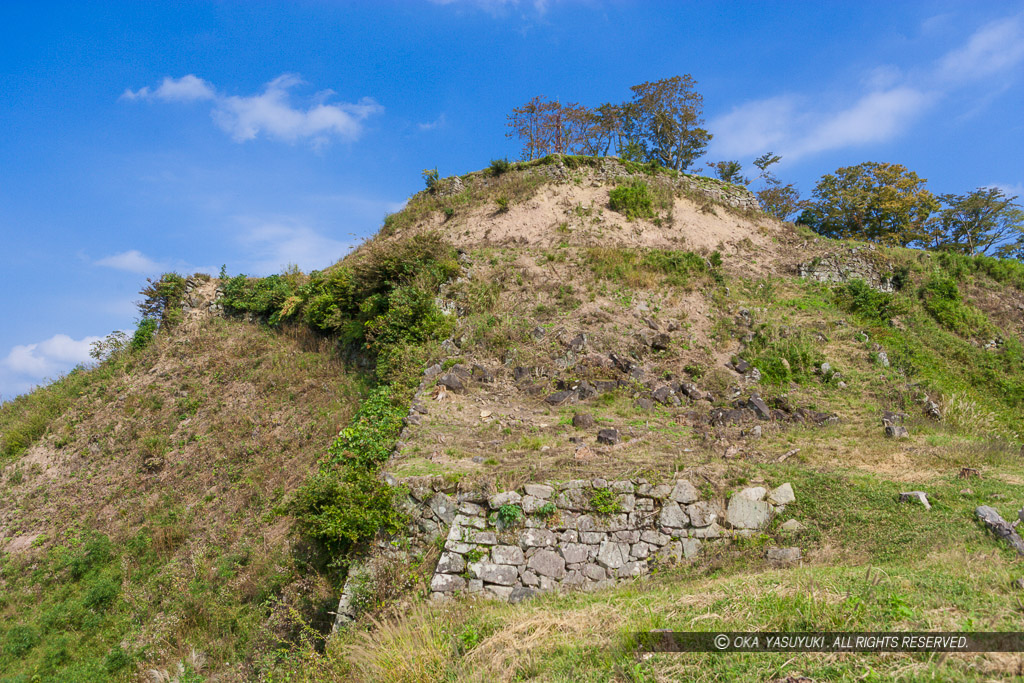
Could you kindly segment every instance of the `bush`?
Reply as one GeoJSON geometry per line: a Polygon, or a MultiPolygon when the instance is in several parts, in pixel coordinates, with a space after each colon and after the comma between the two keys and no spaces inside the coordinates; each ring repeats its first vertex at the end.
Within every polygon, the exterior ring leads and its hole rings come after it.
{"type": "Polygon", "coordinates": [[[825,359],[818,349],[818,345],[806,336],[802,334],[782,336],[777,332],[767,329],[762,329],[757,332],[747,347],[746,360],[761,372],[763,381],[769,384],[786,385],[790,382],[803,383],[813,378],[814,368],[819,366],[825,359]]]}
{"type": "Polygon", "coordinates": [[[601,488],[603,489],[595,489],[591,495],[590,502],[591,507],[600,514],[613,514],[621,511],[621,506],[616,495],[609,489],[601,488]]]}
{"type": "Polygon", "coordinates": [[[890,323],[893,317],[906,312],[905,307],[892,294],[876,290],[862,280],[858,279],[833,288],[833,295],[838,306],[848,312],[857,314],[868,320],[886,324],[890,323]]]}
{"type": "Polygon", "coordinates": [[[974,307],[963,303],[957,284],[951,277],[944,275],[934,275],[919,290],[919,296],[926,311],[944,327],[964,337],[985,336],[992,333],[992,327],[985,315],[974,307]]]}
{"type": "Polygon", "coordinates": [[[150,318],[145,318],[140,321],[132,338],[129,344],[129,348],[133,351],[139,351],[147,347],[152,341],[158,327],[158,323],[156,319],[150,318]]]}
{"type": "Polygon", "coordinates": [[[499,176],[510,170],[511,166],[510,162],[505,158],[501,159],[497,159],[491,160],[489,170],[493,176],[499,176]]]}
{"type": "Polygon", "coordinates": [[[611,209],[624,215],[630,220],[638,218],[655,218],[653,196],[647,183],[640,181],[634,181],[630,184],[617,187],[610,192],[609,199],[609,205],[611,209]]]}
{"type": "Polygon", "coordinates": [[[373,538],[380,529],[396,533],[402,526],[403,518],[393,503],[394,491],[376,476],[376,472],[363,471],[351,467],[315,473],[296,491],[286,510],[294,516],[297,527],[306,536],[320,542],[329,553],[338,560],[345,558],[350,551],[373,538]]]}

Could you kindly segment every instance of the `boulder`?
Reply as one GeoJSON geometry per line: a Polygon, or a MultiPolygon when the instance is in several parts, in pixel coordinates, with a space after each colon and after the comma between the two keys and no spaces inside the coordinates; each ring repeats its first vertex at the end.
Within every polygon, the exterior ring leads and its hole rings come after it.
{"type": "Polygon", "coordinates": [[[697,527],[707,527],[713,524],[719,518],[719,510],[716,505],[708,501],[699,501],[686,506],[686,512],[692,526],[697,527]]]}
{"type": "Polygon", "coordinates": [[[572,424],[575,429],[591,429],[595,424],[595,419],[591,414],[585,413],[576,413],[572,419],[572,424]]]}
{"type": "Polygon", "coordinates": [[[771,562],[775,564],[794,564],[799,562],[802,557],[802,553],[799,547],[789,547],[787,548],[769,548],[766,552],[766,558],[771,562]]]}
{"type": "Polygon", "coordinates": [[[495,494],[489,497],[488,502],[489,507],[494,511],[504,505],[510,504],[515,505],[521,503],[522,498],[520,494],[514,491],[508,491],[495,494]]]}
{"type": "Polygon", "coordinates": [[[496,584],[506,586],[511,586],[517,583],[519,577],[519,573],[516,567],[508,565],[488,563],[484,563],[479,565],[475,572],[478,577],[486,583],[496,584]]]}
{"type": "Polygon", "coordinates": [[[461,393],[465,392],[466,388],[462,378],[457,374],[452,371],[441,376],[438,380],[438,385],[440,385],[455,393],[461,393]]]}
{"type": "Polygon", "coordinates": [[[769,492],[767,498],[768,502],[774,505],[787,505],[795,501],[795,494],[790,483],[785,483],[769,492]]]}
{"type": "Polygon", "coordinates": [[[726,522],[735,529],[757,530],[763,528],[771,518],[771,507],[766,501],[756,500],[751,500],[740,495],[735,495],[730,498],[726,513],[726,522]]]}
{"type": "Polygon", "coordinates": [[[598,443],[609,445],[614,445],[620,442],[619,432],[615,429],[603,429],[598,432],[597,439],[598,443]]]}
{"type": "Polygon", "coordinates": [[[663,505],[658,521],[660,525],[664,527],[675,528],[686,528],[689,524],[689,518],[684,510],[676,502],[669,502],[663,505]]]}
{"type": "Polygon", "coordinates": [[[521,565],[526,561],[522,550],[519,546],[503,545],[497,545],[492,548],[491,553],[491,559],[495,564],[508,565],[521,565]]]}
{"type": "Polygon", "coordinates": [[[518,586],[513,589],[508,598],[508,602],[511,604],[516,604],[532,597],[538,592],[535,589],[524,586],[518,586]]]}

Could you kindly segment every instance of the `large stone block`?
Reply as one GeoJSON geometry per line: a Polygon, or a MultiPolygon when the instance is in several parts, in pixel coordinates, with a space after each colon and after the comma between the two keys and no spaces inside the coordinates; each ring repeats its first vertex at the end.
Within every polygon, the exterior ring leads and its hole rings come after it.
{"type": "Polygon", "coordinates": [[[526,561],[522,550],[519,546],[501,545],[495,545],[491,551],[491,559],[495,564],[508,565],[521,565],[526,561]]]}
{"type": "Polygon", "coordinates": [[[449,496],[443,493],[437,493],[431,497],[428,503],[430,508],[438,518],[446,524],[451,524],[455,518],[458,506],[456,501],[449,496]]]}
{"type": "Polygon", "coordinates": [[[675,502],[668,502],[663,505],[659,518],[659,524],[664,527],[675,528],[683,528],[689,526],[689,519],[685,511],[675,502]]]}
{"type": "Polygon", "coordinates": [[[521,498],[520,494],[514,491],[508,491],[506,492],[498,493],[491,496],[488,500],[488,504],[491,509],[495,510],[506,504],[518,504],[521,502],[521,498]]]}
{"type": "Polygon", "coordinates": [[[498,584],[505,586],[511,586],[515,584],[519,577],[518,569],[513,566],[499,564],[488,563],[479,565],[476,572],[479,578],[486,583],[498,584]]]}
{"type": "Polygon", "coordinates": [[[565,560],[565,562],[571,564],[584,562],[588,559],[590,550],[589,546],[577,543],[563,543],[560,549],[562,556],[565,560]]]}
{"type": "Polygon", "coordinates": [[[446,574],[438,573],[433,576],[430,585],[432,591],[443,593],[449,593],[461,590],[466,587],[466,581],[461,576],[453,574],[446,574]]]}
{"type": "Polygon", "coordinates": [[[719,507],[710,501],[700,501],[686,506],[686,512],[692,526],[697,527],[707,527],[714,523],[719,517],[719,507]]]}
{"type": "Polygon", "coordinates": [[[457,574],[465,570],[466,566],[464,558],[460,555],[452,552],[447,551],[442,553],[436,568],[436,572],[457,574]]]}
{"type": "Polygon", "coordinates": [[[554,492],[554,488],[550,486],[539,484],[525,484],[524,489],[526,494],[537,498],[546,499],[550,498],[554,492]]]}
{"type": "Polygon", "coordinates": [[[565,560],[556,552],[549,550],[541,550],[532,556],[527,564],[528,568],[543,577],[548,577],[559,580],[565,577],[565,560]]]}
{"type": "Polygon", "coordinates": [[[554,546],[557,541],[555,534],[550,530],[542,528],[536,528],[525,531],[521,538],[521,545],[524,547],[543,547],[554,546]]]}
{"type": "Polygon", "coordinates": [[[612,541],[603,541],[600,546],[597,557],[597,562],[607,569],[617,569],[625,564],[629,558],[629,545],[612,541]]]}
{"type": "Polygon", "coordinates": [[[688,481],[684,480],[679,480],[675,485],[669,497],[671,500],[684,505],[696,502],[700,497],[699,493],[695,487],[688,481]]]}
{"type": "Polygon", "coordinates": [[[754,500],[738,495],[734,495],[730,499],[726,514],[726,522],[735,529],[756,530],[763,528],[769,522],[771,514],[771,507],[766,501],[754,500]]]}
{"type": "Polygon", "coordinates": [[[795,501],[795,494],[790,483],[785,483],[768,493],[767,499],[770,504],[777,505],[787,505],[795,501]]]}

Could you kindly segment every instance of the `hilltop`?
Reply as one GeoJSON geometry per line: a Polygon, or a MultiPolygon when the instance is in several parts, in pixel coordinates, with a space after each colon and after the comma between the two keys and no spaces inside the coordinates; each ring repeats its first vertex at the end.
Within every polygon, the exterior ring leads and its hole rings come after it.
{"type": "Polygon", "coordinates": [[[959,655],[940,660],[921,655],[638,655],[630,632],[646,630],[1014,630],[1019,619],[1016,555],[974,520],[975,507],[988,504],[1014,520],[1024,479],[1024,267],[1019,262],[833,240],[765,215],[743,186],[609,158],[557,156],[428,181],[370,240],[325,271],[258,278],[168,275],[143,292],[153,320],[130,340],[109,339],[104,361],[0,407],[1,680],[135,680],[155,673],[184,680],[697,680],[896,677],[978,680],[1020,672],[1017,655],[959,655]],[[526,565],[546,553],[563,558],[556,582],[600,566],[585,591],[529,578],[526,565]],[[496,546],[526,551],[507,563],[485,541],[453,536],[452,526],[496,533],[496,546]],[[744,527],[731,510],[749,497],[764,518],[744,527]],[[931,509],[899,502],[900,492],[926,491],[931,509]],[[523,539],[530,530],[561,535],[537,544],[523,539]],[[593,557],[625,542],[624,558],[593,557]],[[492,566],[520,567],[507,582],[492,566]],[[639,521],[645,503],[660,522],[639,521]]]}

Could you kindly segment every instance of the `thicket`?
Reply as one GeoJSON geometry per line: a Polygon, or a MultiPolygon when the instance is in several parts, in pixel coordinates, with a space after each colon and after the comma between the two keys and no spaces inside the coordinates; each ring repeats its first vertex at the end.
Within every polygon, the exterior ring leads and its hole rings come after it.
{"type": "Polygon", "coordinates": [[[287,323],[305,325],[336,340],[342,348],[368,356],[376,363],[370,391],[352,422],[331,445],[317,472],[308,478],[287,503],[286,509],[294,518],[299,531],[326,551],[331,566],[344,570],[353,550],[373,538],[378,531],[398,531],[404,520],[393,502],[399,493],[379,478],[382,465],[387,461],[400,431],[413,385],[424,362],[435,352],[437,343],[449,334],[454,322],[436,306],[437,289],[460,272],[455,250],[434,233],[396,241],[380,241],[368,244],[347,263],[301,278],[294,273],[258,279],[236,276],[224,284],[224,304],[227,312],[253,314],[275,327],[287,323]]]}

